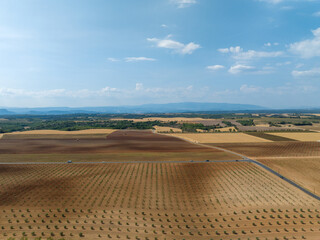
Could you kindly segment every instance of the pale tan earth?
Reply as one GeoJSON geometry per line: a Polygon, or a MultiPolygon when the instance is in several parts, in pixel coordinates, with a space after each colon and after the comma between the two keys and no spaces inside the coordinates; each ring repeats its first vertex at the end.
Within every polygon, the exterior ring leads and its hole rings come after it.
{"type": "Polygon", "coordinates": [[[199,133],[205,133],[207,131],[202,129],[201,129],[197,129],[195,130],[199,133]]]}
{"type": "Polygon", "coordinates": [[[312,132],[308,133],[304,132],[288,132],[290,133],[285,132],[282,132],[278,133],[268,133],[271,135],[279,136],[288,138],[300,141],[320,141],[320,133],[312,132]]]}
{"type": "Polygon", "coordinates": [[[230,132],[230,130],[233,131],[237,132],[238,130],[234,127],[225,127],[223,128],[219,128],[214,130],[219,130],[221,132],[230,132]]]}
{"type": "Polygon", "coordinates": [[[269,127],[269,124],[256,124],[256,127],[269,127]]]}
{"type": "Polygon", "coordinates": [[[180,132],[181,134],[182,130],[178,128],[167,127],[155,126],[154,127],[156,131],[156,132],[160,133],[165,132],[169,133],[170,132],[175,132],[179,133],[180,132]]]}
{"type": "Polygon", "coordinates": [[[303,126],[303,129],[311,131],[320,132],[320,123],[313,123],[313,125],[311,126],[303,126]]]}
{"type": "Polygon", "coordinates": [[[0,134],[0,140],[3,136],[3,134],[0,134]]]}
{"type": "Polygon", "coordinates": [[[191,141],[197,143],[232,143],[245,142],[249,143],[254,142],[270,142],[272,141],[241,133],[182,133],[180,134],[167,134],[169,135],[177,137],[191,141]]]}
{"type": "Polygon", "coordinates": [[[290,179],[312,192],[314,192],[320,196],[320,156],[318,157],[308,157],[300,158],[302,157],[296,158],[289,157],[283,158],[285,157],[279,158],[257,158],[258,161],[266,165],[290,179]]]}
{"type": "Polygon", "coordinates": [[[27,237],[31,239],[38,237],[45,238],[49,237],[71,239],[182,239],[275,239],[296,238],[317,239],[320,234],[319,202],[280,179],[251,163],[239,162],[235,163],[150,163],[74,165],[0,165],[0,224],[2,228],[0,232],[0,239],[27,237]]]}

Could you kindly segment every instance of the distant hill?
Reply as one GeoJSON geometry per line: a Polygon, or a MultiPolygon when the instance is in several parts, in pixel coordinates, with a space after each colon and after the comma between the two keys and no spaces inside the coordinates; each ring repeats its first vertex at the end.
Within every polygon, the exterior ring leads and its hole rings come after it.
{"type": "Polygon", "coordinates": [[[73,114],[78,113],[173,113],[194,112],[198,112],[235,111],[258,110],[265,110],[266,108],[257,105],[241,104],[217,103],[210,103],[188,102],[182,103],[155,104],[148,104],[133,106],[123,106],[89,107],[74,108],[62,107],[35,108],[11,108],[0,110],[0,115],[17,114],[45,115],[73,114]]]}
{"type": "Polygon", "coordinates": [[[5,115],[16,114],[13,112],[11,112],[6,109],[0,109],[0,115],[5,115]]]}

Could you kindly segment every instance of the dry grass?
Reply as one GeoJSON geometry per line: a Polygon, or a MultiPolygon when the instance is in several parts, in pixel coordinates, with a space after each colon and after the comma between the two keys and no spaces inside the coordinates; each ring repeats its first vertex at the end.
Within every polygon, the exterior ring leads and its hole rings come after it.
{"type": "Polygon", "coordinates": [[[3,136],[3,134],[0,134],[0,140],[3,136]]]}
{"type": "Polygon", "coordinates": [[[172,134],[172,137],[173,136],[185,139],[189,141],[195,142],[198,143],[234,143],[249,142],[247,143],[256,142],[271,142],[271,141],[264,139],[252,136],[242,133],[198,133],[200,134],[194,133],[184,133],[180,134],[172,134]]]}
{"type": "Polygon", "coordinates": [[[154,127],[156,130],[156,132],[161,133],[168,133],[172,132],[177,133],[181,133],[182,131],[181,129],[177,128],[166,127],[154,126],[154,127]]]}
{"type": "Polygon", "coordinates": [[[12,237],[19,239],[23,235],[31,239],[38,237],[47,237],[71,239],[175,239],[255,239],[295,238],[317,239],[320,233],[318,202],[285,182],[251,163],[205,163],[201,164],[183,163],[168,164],[156,163],[146,164],[110,164],[88,165],[20,165],[0,166],[0,221],[2,228],[0,234],[1,239],[12,237]]]}
{"type": "Polygon", "coordinates": [[[238,130],[234,127],[225,127],[224,128],[220,128],[216,129],[219,130],[221,132],[228,132],[232,131],[233,132],[237,132],[238,130]]]}
{"type": "Polygon", "coordinates": [[[298,132],[286,133],[280,132],[282,133],[270,133],[270,135],[273,135],[288,138],[300,141],[320,141],[320,133],[313,133],[298,132]]]}
{"type": "Polygon", "coordinates": [[[285,158],[275,158],[257,159],[261,162],[275,170],[279,172],[288,178],[293,180],[300,185],[306,188],[312,192],[316,191],[316,194],[320,195],[320,157],[316,158],[312,157],[298,158],[293,158],[287,157],[285,158]]]}

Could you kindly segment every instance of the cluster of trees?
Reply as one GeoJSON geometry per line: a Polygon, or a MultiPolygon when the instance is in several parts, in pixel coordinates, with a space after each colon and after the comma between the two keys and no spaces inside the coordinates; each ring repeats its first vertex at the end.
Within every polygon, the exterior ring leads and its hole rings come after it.
{"type": "Polygon", "coordinates": [[[253,119],[250,119],[246,120],[237,120],[237,122],[241,124],[243,126],[255,126],[254,120],[253,119]]]}
{"type": "Polygon", "coordinates": [[[218,128],[220,127],[216,125],[204,126],[203,124],[199,123],[183,123],[181,127],[182,131],[185,132],[197,132],[197,129],[199,129],[207,131],[213,130],[218,128]]]}

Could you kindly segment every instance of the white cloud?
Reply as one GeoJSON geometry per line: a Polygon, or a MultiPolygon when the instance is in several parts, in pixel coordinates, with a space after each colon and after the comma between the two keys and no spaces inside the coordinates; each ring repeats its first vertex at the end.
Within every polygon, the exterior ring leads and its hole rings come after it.
{"type": "Polygon", "coordinates": [[[296,54],[301,56],[303,58],[310,58],[320,56],[320,28],[317,29],[312,31],[312,32],[314,36],[312,39],[308,39],[303,41],[290,44],[290,51],[296,54]]]}
{"type": "Polygon", "coordinates": [[[246,65],[238,64],[236,65],[235,65],[231,67],[230,68],[228,71],[229,73],[234,74],[238,74],[244,72],[248,72],[249,70],[249,72],[255,69],[255,67],[246,65]]]}
{"type": "Polygon", "coordinates": [[[314,68],[314,69],[302,71],[298,71],[296,70],[292,71],[292,75],[297,78],[304,77],[320,77],[320,68],[314,68]]]}
{"type": "Polygon", "coordinates": [[[0,96],[8,96],[6,97],[15,96],[19,96],[36,97],[54,97],[65,96],[66,92],[66,90],[64,89],[55,89],[49,90],[33,91],[21,89],[5,88],[0,88],[0,96]]]}
{"type": "Polygon", "coordinates": [[[165,24],[162,24],[161,26],[162,28],[166,28],[169,27],[165,24]]]}
{"type": "Polygon", "coordinates": [[[244,93],[253,93],[258,92],[262,89],[259,87],[253,86],[249,86],[245,84],[246,85],[242,85],[240,88],[240,91],[244,93]]]}
{"type": "Polygon", "coordinates": [[[133,62],[148,61],[155,61],[157,60],[153,58],[143,57],[126,57],[125,60],[127,62],[133,62]]]}
{"type": "Polygon", "coordinates": [[[320,11],[316,12],[313,14],[313,16],[318,17],[320,17],[320,11]]]}
{"type": "Polygon", "coordinates": [[[277,43],[271,43],[269,42],[264,44],[265,47],[277,46],[280,44],[276,42],[277,43]]]}
{"type": "Polygon", "coordinates": [[[283,55],[283,52],[279,51],[270,52],[260,51],[251,50],[245,51],[239,46],[235,46],[237,47],[232,47],[228,48],[218,49],[218,51],[225,54],[228,53],[232,54],[232,56],[234,59],[241,60],[247,60],[255,58],[271,58],[278,57],[283,55]]]}
{"type": "Polygon", "coordinates": [[[241,52],[244,50],[239,46],[234,47],[226,48],[218,49],[219,52],[224,53],[231,53],[236,54],[241,52]]]}
{"type": "Polygon", "coordinates": [[[221,70],[219,69],[223,69],[226,68],[222,65],[210,65],[212,66],[207,66],[207,69],[214,71],[221,70]]]}
{"type": "Polygon", "coordinates": [[[178,6],[178,8],[183,8],[188,7],[192,5],[197,3],[197,1],[195,0],[171,0],[174,4],[178,6]]]}
{"type": "Polygon", "coordinates": [[[265,2],[271,4],[277,4],[282,2],[285,0],[258,0],[261,2],[265,2]]]}
{"type": "Polygon", "coordinates": [[[113,62],[117,62],[121,60],[118,59],[109,57],[108,60],[109,61],[113,62]]]}
{"type": "Polygon", "coordinates": [[[136,83],[135,91],[136,90],[138,91],[143,90],[143,84],[141,83],[136,83]]]}
{"type": "Polygon", "coordinates": [[[192,54],[193,52],[201,47],[200,45],[193,42],[187,43],[189,44],[184,44],[180,42],[170,39],[171,36],[170,35],[166,37],[168,38],[163,39],[153,38],[147,38],[148,41],[156,43],[156,46],[160,48],[165,48],[174,50],[176,52],[184,55],[185,54],[192,54]]]}

